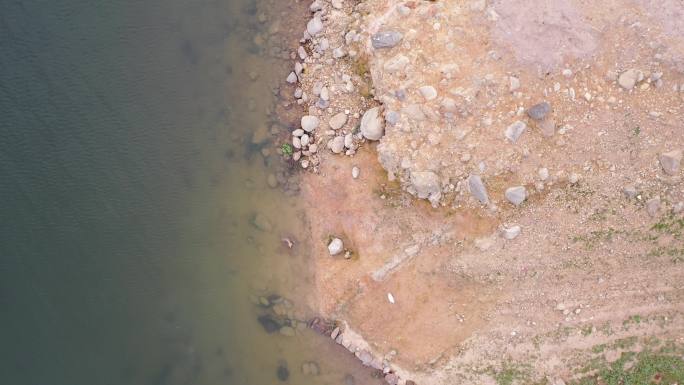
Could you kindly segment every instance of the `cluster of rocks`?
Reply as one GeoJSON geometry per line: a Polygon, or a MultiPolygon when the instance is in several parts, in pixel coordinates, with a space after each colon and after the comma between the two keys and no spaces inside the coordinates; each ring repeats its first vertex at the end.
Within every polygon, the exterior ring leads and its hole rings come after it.
{"type": "Polygon", "coordinates": [[[377,372],[376,377],[382,377],[388,384],[393,385],[403,384],[408,385],[416,385],[413,381],[400,378],[397,372],[392,366],[392,361],[397,354],[397,352],[393,350],[384,356],[380,357],[373,354],[372,350],[366,341],[359,335],[352,330],[345,324],[341,325],[337,325],[331,322],[316,318],[310,322],[310,327],[322,334],[326,335],[353,354],[365,366],[372,368],[377,372]]]}
{"type": "Polygon", "coordinates": [[[330,1],[314,0],[309,8],[313,15],[307,24],[298,48],[291,56],[295,61],[293,71],[287,76],[286,81],[296,87],[293,94],[297,104],[306,109],[299,126],[292,130],[292,151],[286,151],[286,156],[290,156],[304,168],[312,168],[315,172],[320,161],[318,154],[321,150],[325,149],[334,154],[354,155],[363,141],[380,140],[384,131],[384,121],[379,108],[374,107],[371,99],[358,100],[359,88],[365,86],[364,59],[360,57],[358,47],[363,38],[352,26],[360,20],[361,14],[352,3],[339,0],[330,1]]]}
{"type": "Polygon", "coordinates": [[[279,333],[281,335],[288,337],[292,337],[296,335],[298,331],[306,329],[307,323],[299,321],[295,318],[294,309],[294,304],[290,301],[276,294],[264,296],[250,295],[250,300],[260,311],[257,320],[267,334],[279,333]]]}

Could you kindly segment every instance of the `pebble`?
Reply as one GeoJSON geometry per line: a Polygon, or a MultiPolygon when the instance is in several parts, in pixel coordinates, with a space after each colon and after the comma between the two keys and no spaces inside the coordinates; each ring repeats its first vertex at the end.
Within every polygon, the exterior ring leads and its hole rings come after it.
{"type": "Polygon", "coordinates": [[[356,166],[354,166],[351,171],[353,179],[358,179],[360,173],[360,169],[356,166]]]}
{"type": "Polygon", "coordinates": [[[322,10],[322,5],[320,0],[314,0],[311,4],[309,8],[310,10],[310,12],[316,12],[322,10]]]}
{"type": "Polygon", "coordinates": [[[535,120],[540,121],[544,119],[550,113],[551,109],[551,105],[547,102],[542,102],[530,107],[527,111],[527,115],[531,118],[535,120]]]}
{"type": "Polygon", "coordinates": [[[293,84],[297,82],[297,74],[296,76],[295,72],[290,72],[290,73],[286,79],[287,82],[291,84],[293,84]]]}
{"type": "Polygon", "coordinates": [[[518,206],[523,203],[527,196],[526,190],[524,186],[517,186],[506,189],[505,194],[505,198],[511,203],[516,206],[518,206]]]}
{"type": "Polygon", "coordinates": [[[295,129],[292,133],[293,136],[300,137],[303,135],[304,135],[305,131],[303,129],[299,128],[300,129],[295,129]]]}
{"type": "Polygon", "coordinates": [[[346,114],[344,112],[340,112],[332,117],[329,121],[329,124],[332,129],[337,130],[343,127],[346,123],[348,118],[346,114]]]}
{"type": "Polygon", "coordinates": [[[334,59],[339,59],[345,56],[346,54],[342,47],[339,47],[334,49],[332,54],[334,59]]]}
{"type": "Polygon", "coordinates": [[[479,175],[472,174],[467,178],[470,193],[479,201],[483,204],[488,204],[489,200],[486,188],[483,183],[479,175]]]}
{"type": "Polygon", "coordinates": [[[513,143],[516,143],[519,138],[524,132],[528,126],[522,121],[517,121],[512,124],[508,126],[504,133],[505,137],[513,143]]]}
{"type": "Polygon", "coordinates": [[[683,154],[681,150],[675,150],[660,154],[659,160],[662,168],[665,173],[669,175],[676,175],[680,170],[680,166],[683,154]]]}
{"type": "Polygon", "coordinates": [[[323,29],[323,24],[319,16],[314,16],[307,24],[306,28],[309,35],[314,36],[321,32],[323,29]]]}
{"type": "Polygon", "coordinates": [[[319,124],[319,120],[316,116],[306,115],[301,118],[301,127],[304,131],[309,132],[313,131],[314,129],[318,128],[319,124]]]}
{"type": "Polygon", "coordinates": [[[344,150],[344,137],[342,136],[337,136],[328,141],[327,145],[330,150],[334,153],[337,154],[342,153],[344,150]]]}
{"type": "Polygon", "coordinates": [[[652,217],[656,217],[661,207],[661,201],[659,197],[655,197],[648,200],[647,200],[645,205],[646,207],[647,213],[652,217]]]}
{"type": "Polygon", "coordinates": [[[431,86],[427,85],[419,88],[419,91],[423,97],[426,101],[434,100],[437,96],[437,92],[435,88],[431,86]]]}
{"type": "Polygon", "coordinates": [[[403,37],[404,36],[400,32],[391,30],[387,30],[376,33],[371,36],[371,40],[373,48],[378,49],[387,48],[391,48],[399,44],[403,37]]]}
{"type": "Polygon", "coordinates": [[[572,77],[573,73],[571,69],[565,69],[562,71],[562,75],[567,78],[568,78],[572,77]]]}
{"type": "Polygon", "coordinates": [[[299,46],[297,51],[300,58],[302,60],[306,59],[308,56],[308,55],[304,47],[303,46],[299,46]]]}
{"type": "Polygon", "coordinates": [[[630,69],[620,74],[618,79],[618,83],[623,89],[628,90],[633,89],[636,84],[643,75],[639,70],[634,69],[630,69]]]}
{"type": "Polygon", "coordinates": [[[512,240],[516,238],[521,232],[521,228],[518,224],[513,226],[502,229],[502,235],[505,239],[510,240],[512,240]]]}
{"type": "Polygon", "coordinates": [[[342,252],[344,249],[343,241],[341,239],[337,238],[333,238],[328,245],[328,249],[330,256],[334,256],[342,252]]]}
{"type": "Polygon", "coordinates": [[[378,140],[382,137],[384,133],[383,120],[379,113],[379,107],[375,107],[366,111],[361,119],[360,130],[362,134],[366,139],[371,140],[378,140]]]}
{"type": "Polygon", "coordinates": [[[300,141],[302,146],[304,147],[309,145],[310,139],[309,135],[305,134],[301,136],[300,141]]]}
{"type": "Polygon", "coordinates": [[[568,180],[571,184],[575,184],[579,182],[580,178],[580,176],[579,175],[575,173],[571,173],[569,176],[568,180]]]}
{"type": "Polygon", "coordinates": [[[302,145],[300,137],[294,136],[293,135],[292,141],[293,147],[296,149],[301,149],[302,145]]]}
{"type": "Polygon", "coordinates": [[[329,101],[330,96],[329,95],[329,91],[327,87],[323,87],[320,92],[320,98],[325,101],[329,101]]]}
{"type": "Polygon", "coordinates": [[[623,193],[627,199],[634,199],[637,195],[638,192],[637,191],[636,187],[630,185],[623,188],[623,193]]]}

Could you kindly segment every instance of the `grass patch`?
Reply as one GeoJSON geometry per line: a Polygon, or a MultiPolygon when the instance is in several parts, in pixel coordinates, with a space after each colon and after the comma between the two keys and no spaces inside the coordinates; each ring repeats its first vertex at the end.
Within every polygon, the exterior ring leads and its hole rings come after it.
{"type": "Polygon", "coordinates": [[[684,383],[684,360],[680,357],[673,355],[656,354],[649,352],[636,353],[630,352],[626,352],[616,361],[598,370],[598,374],[580,380],[573,384],[584,385],[604,384],[607,385],[637,385],[660,384],[680,384],[684,383]]]}

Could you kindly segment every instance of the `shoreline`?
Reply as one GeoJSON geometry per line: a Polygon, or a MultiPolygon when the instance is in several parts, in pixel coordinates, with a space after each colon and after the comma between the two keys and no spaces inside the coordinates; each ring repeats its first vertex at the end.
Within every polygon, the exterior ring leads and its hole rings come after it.
{"type": "MultiPolygon", "coordinates": [[[[278,151],[304,172],[301,183],[311,229],[317,292],[309,305],[325,318],[337,320],[346,328],[335,339],[366,365],[381,370],[389,384],[495,381],[513,361],[520,378],[557,384],[582,378],[575,368],[598,355],[608,362],[618,348],[598,354],[590,349],[634,337],[660,337],[681,345],[683,288],[678,283],[684,274],[667,251],[681,247],[678,230],[654,232],[684,210],[680,165],[684,136],[677,128],[683,117],[684,75],[678,65],[684,56],[684,42],[674,33],[684,26],[668,21],[667,13],[647,14],[643,5],[620,0],[610,2],[622,11],[614,14],[592,5],[554,1],[546,14],[537,0],[520,8],[509,1],[433,2],[374,0],[360,2],[315,0],[309,7],[311,16],[293,58],[296,62],[286,81],[293,103],[303,110],[300,118],[289,118],[293,130],[278,151]],[[627,277],[648,289],[633,297],[623,296],[627,277]],[[636,314],[645,321],[632,328],[618,327],[636,314]],[[664,28],[648,28],[664,18],[664,28]],[[550,361],[539,357],[542,351],[555,357],[550,361]],[[668,327],[654,328],[664,316],[668,327]],[[646,41],[668,41],[657,48],[646,41]],[[596,27],[605,24],[612,35],[596,27]]],[[[656,349],[643,341],[639,351],[656,349]]]]}

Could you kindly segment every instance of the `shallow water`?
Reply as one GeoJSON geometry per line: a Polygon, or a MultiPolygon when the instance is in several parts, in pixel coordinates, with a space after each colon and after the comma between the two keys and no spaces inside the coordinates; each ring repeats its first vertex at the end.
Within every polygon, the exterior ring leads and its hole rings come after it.
{"type": "Polygon", "coordinates": [[[297,320],[313,316],[303,305],[308,283],[305,225],[297,198],[267,186],[267,176],[283,167],[277,156],[261,154],[262,145],[252,143],[253,131],[273,123],[267,112],[274,100],[273,88],[287,75],[287,61],[270,58],[267,45],[254,40],[254,33],[264,34],[279,17],[271,15],[262,23],[258,15],[278,8],[264,0],[80,1],[0,1],[0,305],[0,378],[7,384],[281,384],[276,368],[286,365],[289,372],[288,383],[343,384],[353,375],[357,384],[373,381],[345,351],[309,330],[299,329],[294,337],[267,333],[256,318],[268,310],[253,303],[257,295],[281,294],[294,302],[297,320]],[[269,217],[273,229],[262,232],[251,223],[257,211],[269,217]],[[299,367],[309,360],[319,363],[319,376],[303,376],[299,367]],[[299,238],[294,252],[283,246],[280,238],[294,234],[299,238]],[[253,81],[248,74],[253,71],[259,76],[253,81]]]}

